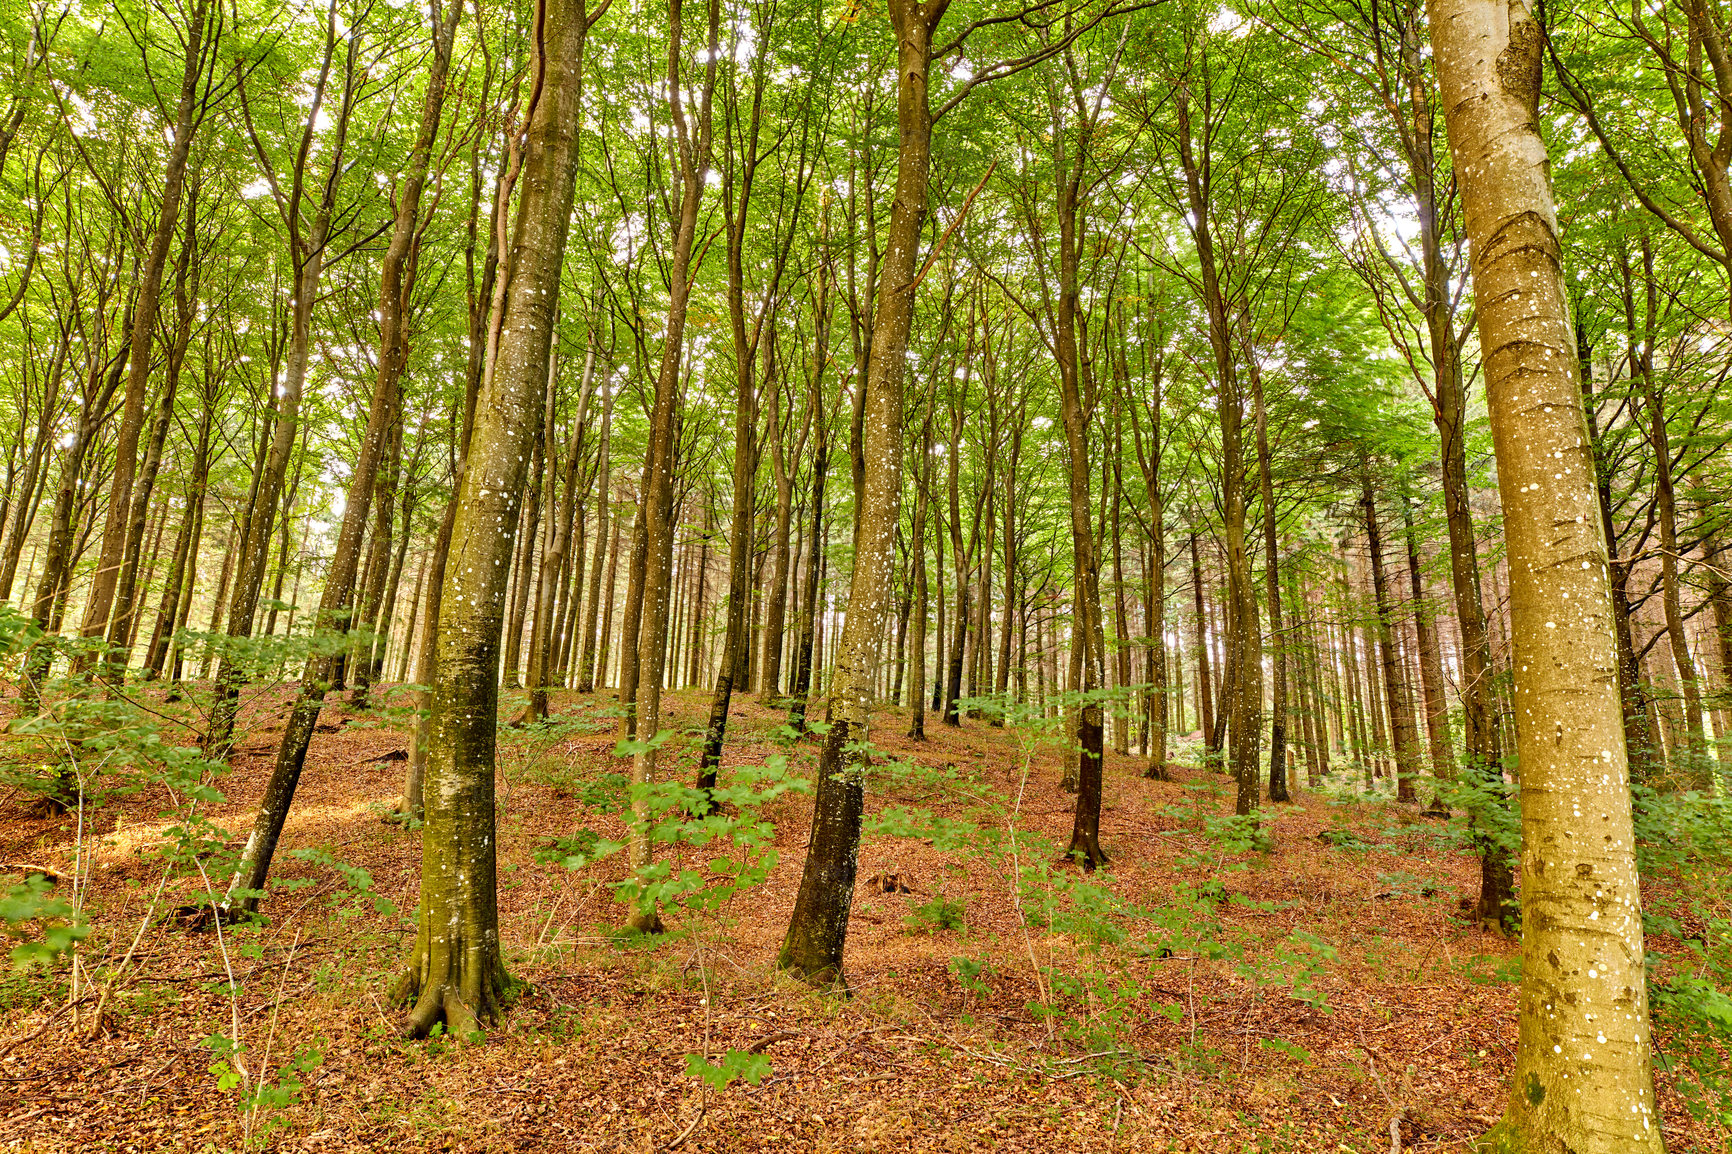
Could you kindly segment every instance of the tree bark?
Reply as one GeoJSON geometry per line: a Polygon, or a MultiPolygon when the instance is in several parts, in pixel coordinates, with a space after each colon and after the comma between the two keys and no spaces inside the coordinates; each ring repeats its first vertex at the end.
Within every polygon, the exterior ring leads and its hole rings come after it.
{"type": "Polygon", "coordinates": [[[1473,257],[1472,271],[1510,568],[1517,753],[1521,765],[1523,973],[1518,1001],[1519,1037],[1509,1111],[1490,1137],[1507,1149],[1605,1154],[1664,1150],[1651,1073],[1643,939],[1605,540],[1599,522],[1591,439],[1585,422],[1562,275],[1561,249],[1544,142],[1537,121],[1544,34],[1524,0],[1427,0],[1432,35],[1473,257]]]}
{"type": "Polygon", "coordinates": [[[1264,538],[1266,591],[1270,618],[1270,658],[1272,673],[1272,698],[1268,778],[1268,795],[1271,802],[1291,801],[1287,785],[1287,644],[1284,628],[1281,586],[1280,545],[1272,473],[1272,464],[1267,425],[1267,409],[1260,368],[1251,345],[1248,321],[1242,326],[1246,339],[1246,361],[1255,414],[1255,433],[1264,538]]]}
{"type": "Polygon", "coordinates": [[[138,443],[143,429],[153,343],[167,257],[180,220],[180,205],[192,143],[206,111],[199,92],[207,67],[207,54],[215,51],[222,22],[221,6],[209,0],[197,0],[188,14],[183,41],[183,68],[171,140],[163,176],[164,184],[150,247],[140,268],[140,281],[130,322],[127,382],[114,450],[114,468],[99,560],[86,601],[81,635],[87,639],[107,636],[117,587],[129,552],[135,568],[143,526],[139,517],[135,534],[134,483],[139,468],[138,443]]]}
{"type": "Polygon", "coordinates": [[[1411,509],[1404,502],[1402,506],[1412,602],[1414,608],[1420,679],[1425,710],[1427,734],[1433,773],[1439,782],[1453,782],[1456,776],[1443,674],[1435,623],[1425,594],[1418,540],[1411,509]]]}
{"type": "MultiPolygon", "coordinates": [[[[433,24],[433,58],[415,152],[407,169],[391,240],[381,267],[379,356],[368,420],[347,493],[344,517],[315,620],[315,632],[348,627],[362,538],[377,484],[380,459],[400,409],[400,379],[407,348],[407,276],[417,229],[418,207],[437,137],[454,30],[462,10],[461,0],[453,0],[450,14],[441,21],[437,0],[428,0],[433,24]]],[[[316,652],[305,665],[297,698],[285,725],[271,776],[225,900],[228,906],[255,910],[299,780],[334,668],[332,659],[316,652]]],[[[307,327],[322,254],[317,250],[308,262],[312,267],[297,278],[298,294],[295,309],[295,348],[290,357],[291,386],[284,393],[285,414],[278,423],[278,436],[293,435],[292,397],[297,406],[306,364],[307,327]]],[[[212,738],[226,751],[233,719],[232,693],[224,687],[227,724],[213,723],[212,738]]],[[[245,588],[237,590],[230,623],[231,635],[242,625],[235,616],[246,601],[245,588]]],[[[321,208],[315,235],[322,239],[331,212],[328,204],[321,208]]]]}
{"type": "Polygon", "coordinates": [[[864,394],[862,495],[847,613],[835,662],[831,725],[818,766],[811,840],[792,917],[778,964],[809,983],[843,984],[843,952],[853,894],[864,801],[860,775],[869,761],[865,753],[879,639],[890,599],[902,476],[902,387],[916,284],[916,263],[927,202],[932,130],[927,84],[933,33],[944,12],[944,3],[925,4],[918,0],[889,0],[888,11],[896,34],[899,143],[897,183],[877,299],[864,394]]]}
{"type": "Polygon", "coordinates": [[[1361,504],[1367,532],[1368,562],[1374,592],[1376,641],[1383,678],[1383,691],[1389,719],[1391,744],[1395,766],[1398,801],[1409,802],[1417,800],[1414,783],[1417,772],[1417,740],[1407,682],[1395,641],[1394,606],[1390,595],[1382,551],[1382,535],[1376,508],[1376,496],[1368,465],[1362,472],[1361,504]]]}
{"type": "Polygon", "coordinates": [[[421,888],[416,944],[406,973],[393,994],[410,1007],[409,1032],[423,1036],[439,1021],[460,1038],[493,1015],[512,985],[499,951],[494,800],[498,660],[506,579],[529,447],[542,418],[547,370],[575,184],[583,51],[587,30],[606,8],[590,13],[580,0],[547,5],[534,47],[540,86],[527,114],[520,198],[509,260],[504,270],[505,300],[480,394],[457,501],[438,630],[438,658],[432,690],[431,737],[425,774],[421,888]]]}
{"type": "MultiPolygon", "coordinates": [[[[692,95],[681,75],[685,28],[681,0],[671,0],[669,21],[667,98],[678,151],[678,210],[669,258],[669,306],[651,411],[643,490],[644,532],[642,596],[637,635],[626,642],[636,646],[635,737],[632,771],[634,821],[629,856],[634,871],[648,867],[651,853],[647,801],[640,790],[654,780],[657,749],[654,740],[660,730],[662,681],[667,654],[674,534],[674,478],[677,416],[685,327],[696,269],[692,265],[701,205],[711,161],[711,111],[718,67],[720,1],[709,0],[704,74],[697,97],[696,124],[687,122],[692,95]]],[[[660,928],[655,910],[638,908],[630,915],[630,924],[641,931],[660,928]]]]}

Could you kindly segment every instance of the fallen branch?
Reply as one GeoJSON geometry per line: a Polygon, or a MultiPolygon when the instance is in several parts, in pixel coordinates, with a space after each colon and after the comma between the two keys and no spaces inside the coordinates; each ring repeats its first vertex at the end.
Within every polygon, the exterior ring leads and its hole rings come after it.
{"type": "Polygon", "coordinates": [[[70,876],[55,868],[27,863],[0,863],[0,872],[18,872],[26,874],[39,874],[50,879],[56,884],[70,880],[70,876]]]}
{"type": "Polygon", "coordinates": [[[697,1115],[689,1125],[676,1137],[661,1149],[665,1151],[673,1150],[683,1143],[704,1119],[707,1108],[707,1103],[700,1103],[700,1109],[697,1115]]]}

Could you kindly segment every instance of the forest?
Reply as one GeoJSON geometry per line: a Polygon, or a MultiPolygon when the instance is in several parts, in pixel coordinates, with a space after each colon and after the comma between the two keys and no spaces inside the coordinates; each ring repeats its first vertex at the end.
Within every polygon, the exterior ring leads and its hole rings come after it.
{"type": "Polygon", "coordinates": [[[1732,3],[1698,0],[5,0],[0,5],[0,909],[0,1146],[20,1150],[1122,1151],[1575,1154],[1732,1151],[1732,154],[1732,3]]]}

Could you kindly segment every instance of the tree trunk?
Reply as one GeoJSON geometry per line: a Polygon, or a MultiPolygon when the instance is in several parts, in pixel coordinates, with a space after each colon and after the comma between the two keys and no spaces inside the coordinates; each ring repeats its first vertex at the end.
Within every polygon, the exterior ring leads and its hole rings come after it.
{"type": "Polygon", "coordinates": [[[374,528],[371,537],[367,580],[362,588],[358,606],[358,618],[351,622],[351,630],[357,634],[355,646],[352,650],[350,708],[357,711],[368,709],[373,672],[373,653],[378,644],[377,631],[386,585],[390,577],[397,484],[401,469],[402,425],[400,420],[389,429],[384,466],[377,475],[373,504],[374,528]]]}
{"type": "MultiPolygon", "coordinates": [[[[805,581],[798,608],[798,623],[790,695],[789,725],[798,731],[804,731],[813,674],[814,651],[819,611],[821,564],[824,537],[825,489],[830,455],[829,422],[823,403],[823,382],[821,374],[815,370],[811,387],[815,435],[809,530],[805,542],[805,581]]],[[[828,355],[828,269],[821,265],[815,336],[817,365],[822,366],[828,355]]]]}
{"type": "MultiPolygon", "coordinates": [[[[314,624],[315,632],[347,626],[363,533],[377,484],[379,463],[400,407],[400,379],[408,341],[406,307],[413,276],[406,276],[417,231],[418,206],[437,136],[453,34],[462,9],[461,0],[453,0],[450,14],[441,23],[436,0],[430,0],[434,52],[416,147],[407,169],[391,240],[381,266],[379,355],[367,424],[347,492],[344,518],[314,624]]],[[[255,909],[300,776],[333,670],[332,659],[315,652],[304,668],[297,698],[284,728],[273,771],[225,900],[229,906],[255,909]]],[[[294,345],[290,357],[290,384],[285,390],[277,434],[292,439],[295,411],[305,373],[310,312],[322,257],[317,251],[297,280],[294,345]]],[[[234,715],[232,686],[238,686],[238,671],[221,690],[226,723],[213,722],[212,739],[226,752],[234,715]]],[[[236,593],[230,624],[231,636],[241,626],[237,613],[251,610],[244,585],[236,593]]],[[[276,471],[279,447],[273,445],[271,470],[276,471]]],[[[268,514],[263,529],[268,536],[268,514]]]]}
{"type": "MultiPolygon", "coordinates": [[[[549,479],[549,541],[542,555],[527,664],[528,700],[524,720],[533,723],[549,716],[548,691],[560,667],[554,658],[560,650],[558,631],[555,626],[557,600],[570,556],[571,538],[582,514],[578,510],[578,467],[585,440],[585,428],[595,374],[595,343],[592,331],[587,348],[574,425],[562,467],[549,473],[564,478],[565,499],[557,511],[552,503],[553,481],[549,479]]],[[[576,606],[565,615],[566,621],[576,621],[576,606]]],[[[611,415],[611,399],[604,401],[604,410],[611,415]]],[[[551,436],[552,426],[549,421],[544,437],[551,436]]],[[[554,378],[549,372],[549,398],[554,378]]]]}
{"type": "Polygon", "coordinates": [[[549,5],[537,38],[544,74],[538,98],[528,111],[517,219],[505,273],[506,294],[479,397],[458,495],[438,631],[438,657],[431,698],[431,738],[425,772],[421,889],[416,944],[406,973],[393,994],[410,1006],[409,1032],[422,1036],[441,1020],[454,1036],[465,1037],[494,1014],[512,983],[499,956],[494,798],[498,660],[506,578],[530,445],[542,416],[548,362],[575,184],[583,44],[592,17],[579,1],[549,5]]]}
{"type": "MultiPolygon", "coordinates": [[[[602,401],[603,408],[596,487],[596,547],[589,582],[591,592],[584,616],[583,637],[575,685],[577,693],[594,693],[598,677],[597,662],[597,633],[600,603],[605,595],[611,613],[614,573],[611,568],[606,570],[607,580],[603,586],[604,562],[617,552],[617,524],[612,511],[611,437],[614,390],[611,381],[604,381],[602,401]]],[[[605,667],[598,675],[605,680],[605,667]]]]}
{"type": "Polygon", "coordinates": [[[1287,785],[1287,649],[1281,592],[1280,548],[1267,424],[1267,409],[1260,368],[1250,344],[1249,327],[1247,322],[1243,329],[1246,335],[1246,360],[1255,414],[1255,433],[1264,538],[1266,591],[1270,621],[1272,688],[1268,793],[1270,802],[1287,802],[1291,800],[1287,785]]]}
{"type": "Polygon", "coordinates": [[[1368,544],[1368,561],[1375,599],[1377,647],[1383,676],[1383,690],[1389,716],[1391,745],[1396,769],[1397,799],[1403,803],[1417,800],[1414,783],[1417,772],[1417,736],[1407,681],[1395,640],[1394,608],[1384,566],[1381,529],[1377,514],[1375,492],[1368,467],[1362,473],[1361,505],[1364,513],[1368,544]]]}
{"type": "Polygon", "coordinates": [[[207,54],[217,50],[216,38],[222,25],[220,7],[211,0],[197,0],[188,14],[183,35],[183,67],[172,137],[165,164],[164,184],[151,244],[140,269],[140,282],[130,322],[127,382],[114,451],[114,468],[99,560],[87,598],[81,635],[86,638],[100,638],[108,634],[115,595],[129,551],[135,568],[142,529],[141,502],[134,501],[134,484],[139,465],[138,444],[144,424],[146,398],[163,276],[169,251],[180,220],[180,206],[193,139],[207,107],[198,94],[207,68],[207,54]]]}
{"type": "Polygon", "coordinates": [[[897,183],[883,264],[863,396],[862,490],[847,613],[835,663],[832,724],[819,760],[811,839],[792,918],[778,960],[780,966],[808,982],[843,984],[843,952],[853,894],[864,801],[860,772],[864,769],[877,646],[890,598],[902,476],[902,387],[915,292],[915,268],[927,206],[932,124],[926,85],[933,31],[945,8],[939,3],[929,8],[918,0],[889,0],[888,10],[897,41],[898,120],[900,135],[897,183]]]}
{"type": "Polygon", "coordinates": [[[1439,782],[1453,782],[1456,776],[1443,674],[1435,623],[1425,595],[1418,541],[1411,510],[1402,503],[1412,602],[1414,606],[1420,680],[1425,711],[1427,734],[1433,773],[1439,782]]]}
{"type": "MultiPolygon", "coordinates": [[[[669,306],[651,411],[642,500],[644,515],[643,588],[637,636],[625,640],[637,648],[635,698],[636,737],[631,775],[634,791],[630,860],[633,870],[648,868],[651,853],[647,805],[640,788],[653,782],[656,765],[656,738],[661,726],[661,694],[667,648],[675,527],[673,482],[684,331],[692,292],[692,259],[711,156],[711,106],[718,66],[720,0],[709,0],[705,60],[695,124],[687,124],[688,106],[694,95],[681,77],[684,30],[681,0],[672,0],[669,17],[667,98],[677,139],[679,205],[669,257],[669,306]]],[[[629,923],[639,930],[660,928],[654,907],[635,909],[629,923]]]]}
{"type": "Polygon", "coordinates": [[[1639,389],[1647,419],[1647,432],[1655,476],[1654,507],[1658,522],[1662,609],[1668,641],[1681,692],[1685,743],[1674,765],[1684,787],[1707,793],[1713,789],[1703,718],[1699,676],[1685,629],[1678,570],[1679,551],[1673,459],[1662,392],[1655,375],[1653,352],[1658,305],[1651,243],[1645,235],[1641,239],[1646,309],[1639,320],[1628,256],[1620,245],[1619,256],[1627,334],[1630,341],[1632,383],[1639,389]]]}
{"type": "Polygon", "coordinates": [[[1427,0],[1453,158],[1473,251],[1472,274],[1510,568],[1517,749],[1521,765],[1523,973],[1518,1001],[1519,1037],[1510,1105],[1490,1138],[1509,1150],[1606,1154],[1664,1150],[1651,1076],[1643,935],[1604,538],[1594,488],[1594,462],[1573,352],[1547,158],[1537,121],[1544,34],[1523,0],[1427,0]]]}
{"type": "MultiPolygon", "coordinates": [[[[550,432],[552,404],[556,390],[558,350],[551,347],[546,371],[549,380],[543,391],[549,411],[536,427],[525,491],[526,497],[516,531],[518,549],[512,564],[513,579],[507,594],[507,612],[502,639],[502,689],[523,689],[523,634],[533,592],[539,587],[544,551],[539,554],[536,548],[542,525],[542,497],[550,476],[558,472],[547,465],[548,453],[554,449],[550,432]]],[[[554,520],[555,510],[549,502],[548,521],[554,520]]],[[[557,332],[558,317],[552,323],[557,332]]],[[[538,607],[540,599],[538,594],[534,600],[538,607]]],[[[533,670],[529,681],[535,682],[533,670]]]]}
{"type": "Polygon", "coordinates": [[[1213,742],[1215,723],[1211,686],[1211,661],[1207,636],[1208,616],[1206,608],[1204,585],[1200,565],[1197,532],[1190,533],[1189,543],[1194,601],[1195,651],[1199,724],[1206,752],[1216,752],[1213,742]]]}

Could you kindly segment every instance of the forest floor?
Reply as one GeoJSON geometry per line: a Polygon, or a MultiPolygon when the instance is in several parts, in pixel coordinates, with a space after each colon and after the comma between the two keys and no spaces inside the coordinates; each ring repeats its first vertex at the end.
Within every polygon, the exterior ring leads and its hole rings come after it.
{"type": "MultiPolygon", "coordinates": [[[[1058,789],[1058,754],[974,719],[910,744],[905,720],[884,713],[876,743],[928,768],[867,797],[871,814],[897,806],[951,820],[926,837],[868,834],[846,953],[851,999],[820,994],[776,974],[773,964],[800,877],[811,799],[791,793],[767,804],[780,863],[714,915],[669,911],[669,932],[651,940],[621,935],[615,858],[574,873],[535,854],[582,827],[618,837],[619,783],[604,701],[560,695],[564,725],[502,738],[499,820],[501,933],[509,970],[528,987],[483,1039],[405,1041],[387,990],[410,949],[420,861],[417,835],[383,819],[401,791],[407,717],[327,707],[274,868],[264,926],[191,934],[163,916],[204,881],[164,870],[168,795],[156,786],[86,814],[83,966],[107,980],[70,1009],[68,966],[0,978],[0,1148],[39,1151],[226,1150],[963,1151],[1458,1151],[1502,1114],[1515,1043],[1516,944],[1474,927],[1458,905],[1477,891],[1477,866],[1450,825],[1375,797],[1305,790],[1296,804],[1272,807],[1272,846],[1250,850],[1222,833],[1232,800],[1223,775],[1180,766],[1171,781],[1143,780],[1139,759],[1108,755],[1103,822],[1108,874],[1089,878],[1052,860],[1069,837],[1072,797],[1058,789]],[[718,1091],[687,1071],[693,1055],[762,1054],[769,1066],[718,1091]],[[1018,856],[983,836],[1016,825],[1018,856]],[[982,833],[960,849],[944,830],[982,833]]],[[[240,842],[271,766],[285,697],[254,702],[248,733],[211,815],[240,842]]],[[[16,794],[0,805],[0,872],[25,863],[73,876],[80,834],[75,816],[40,818],[16,794]]],[[[765,763],[784,715],[746,699],[737,706],[727,766],[765,763]]],[[[1726,1135],[1690,1118],[1665,1074],[1659,1096],[1673,1152],[1726,1150],[1726,1135]]],[[[706,694],[670,694],[675,724],[700,726],[706,694]]],[[[811,742],[795,747],[794,766],[810,768],[811,742]]]]}

